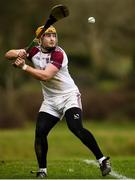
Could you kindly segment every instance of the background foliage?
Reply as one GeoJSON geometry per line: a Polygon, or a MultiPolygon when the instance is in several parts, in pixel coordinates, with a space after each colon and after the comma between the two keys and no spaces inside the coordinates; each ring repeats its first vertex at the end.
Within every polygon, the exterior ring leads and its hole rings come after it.
{"type": "Polygon", "coordinates": [[[21,48],[26,46],[33,39],[36,28],[43,23],[53,5],[60,3],[68,6],[70,11],[70,16],[62,21],[56,23],[56,27],[58,32],[59,44],[69,54],[69,69],[76,83],[81,90],[84,109],[84,118],[91,119],[103,120],[107,119],[115,121],[118,119],[121,121],[125,121],[130,120],[134,121],[135,117],[135,87],[134,83],[135,75],[135,22],[134,24],[135,13],[134,8],[135,4],[135,0],[73,0],[75,1],[67,0],[13,0],[8,2],[4,1],[1,2],[0,13],[0,22],[2,26],[0,29],[0,47],[1,51],[0,58],[0,97],[0,127],[13,127],[24,126],[26,122],[31,120],[34,121],[42,99],[40,87],[39,83],[28,75],[21,71],[12,67],[11,62],[7,62],[4,57],[6,51],[13,48],[21,48]],[[88,24],[87,20],[89,16],[93,16],[97,19],[95,24],[88,24]]]}

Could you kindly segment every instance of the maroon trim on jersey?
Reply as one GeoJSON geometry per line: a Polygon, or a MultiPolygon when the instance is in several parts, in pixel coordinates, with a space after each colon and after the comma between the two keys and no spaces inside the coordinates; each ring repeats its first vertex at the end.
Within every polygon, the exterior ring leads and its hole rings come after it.
{"type": "Polygon", "coordinates": [[[51,54],[51,61],[53,62],[50,62],[54,65],[59,69],[61,68],[63,60],[63,53],[60,51],[53,51],[51,54]]]}
{"type": "Polygon", "coordinates": [[[37,47],[33,47],[29,50],[27,60],[28,58],[31,62],[32,57],[39,52],[39,49],[37,47]]]}

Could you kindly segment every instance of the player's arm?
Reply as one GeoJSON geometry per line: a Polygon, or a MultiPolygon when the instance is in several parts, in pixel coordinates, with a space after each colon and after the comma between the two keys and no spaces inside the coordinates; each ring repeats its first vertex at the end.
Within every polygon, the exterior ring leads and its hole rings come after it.
{"type": "Polygon", "coordinates": [[[14,49],[10,50],[5,53],[5,57],[9,60],[13,60],[19,57],[25,58],[27,55],[27,54],[25,50],[26,49],[14,49]]]}
{"type": "Polygon", "coordinates": [[[28,65],[26,69],[25,70],[26,72],[30,74],[35,78],[39,80],[45,81],[50,79],[54,77],[59,70],[57,67],[52,64],[49,64],[46,68],[45,70],[36,69],[28,65]]]}
{"type": "Polygon", "coordinates": [[[45,70],[43,70],[37,69],[25,64],[25,60],[20,57],[18,57],[15,62],[14,64],[18,67],[22,68],[24,71],[30,74],[35,78],[39,80],[44,81],[48,80],[55,76],[56,74],[59,70],[56,66],[52,64],[48,64],[48,65],[45,70]]]}

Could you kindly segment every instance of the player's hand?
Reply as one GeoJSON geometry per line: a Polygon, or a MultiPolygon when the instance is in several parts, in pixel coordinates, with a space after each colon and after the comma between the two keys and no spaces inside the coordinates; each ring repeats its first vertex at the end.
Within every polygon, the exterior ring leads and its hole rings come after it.
{"type": "MultiPolygon", "coordinates": [[[[26,59],[27,55],[27,53],[25,49],[20,49],[18,50],[14,50],[16,54],[16,58],[19,58],[19,57],[25,59],[26,59]]],[[[11,64],[15,67],[16,67],[18,66],[14,63],[11,64]]],[[[16,60],[17,60],[18,59],[16,59],[16,60]]],[[[15,60],[15,62],[16,62],[16,61],[15,60]]]]}
{"type": "Polygon", "coordinates": [[[26,58],[27,56],[26,50],[24,49],[12,49],[8,51],[5,53],[5,58],[9,60],[13,60],[19,57],[26,58]]]}
{"type": "Polygon", "coordinates": [[[25,58],[27,57],[27,53],[25,49],[20,49],[18,52],[18,57],[25,58]]]}
{"type": "Polygon", "coordinates": [[[25,59],[21,58],[23,57],[18,57],[13,64],[17,67],[20,68],[22,68],[25,64],[25,59]]]}

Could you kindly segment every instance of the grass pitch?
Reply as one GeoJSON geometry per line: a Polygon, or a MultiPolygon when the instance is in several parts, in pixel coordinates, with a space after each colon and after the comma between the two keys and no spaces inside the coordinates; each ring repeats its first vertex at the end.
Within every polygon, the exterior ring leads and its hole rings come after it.
{"type": "MultiPolygon", "coordinates": [[[[85,123],[85,127],[86,127],[92,131],[101,147],[105,155],[109,155],[111,158],[112,167],[117,176],[110,175],[106,177],[102,177],[99,168],[93,164],[88,164],[83,161],[86,159],[91,160],[95,160],[93,154],[89,152],[79,140],[71,134],[64,123],[60,122],[52,131],[49,135],[48,169],[48,179],[96,179],[109,178],[113,179],[121,177],[121,179],[125,177],[135,179],[135,156],[134,158],[135,150],[135,144],[134,140],[135,138],[134,125],[127,123],[121,124],[99,123],[85,123]]],[[[33,144],[34,138],[34,127],[29,127],[31,128],[12,130],[1,130],[0,135],[0,179],[31,179],[35,178],[35,174],[30,173],[31,170],[37,170],[37,165],[35,157],[33,144]]]]}
{"type": "MultiPolygon", "coordinates": [[[[93,165],[94,164],[87,165],[84,161],[80,159],[76,160],[77,159],[67,160],[63,159],[57,160],[50,160],[48,164],[48,174],[47,179],[117,179],[115,178],[122,179],[126,179],[130,178],[135,179],[135,169],[134,171],[135,163],[135,158],[131,159],[131,157],[127,158],[129,157],[123,158],[125,157],[118,158],[118,157],[112,159],[113,170],[116,174],[117,176],[110,175],[105,177],[102,177],[100,171],[98,167],[93,165]]],[[[34,176],[37,174],[31,174],[30,171],[32,170],[36,170],[36,162],[33,160],[10,160],[0,164],[0,178],[3,179],[33,179],[37,178],[34,176]]]]}

